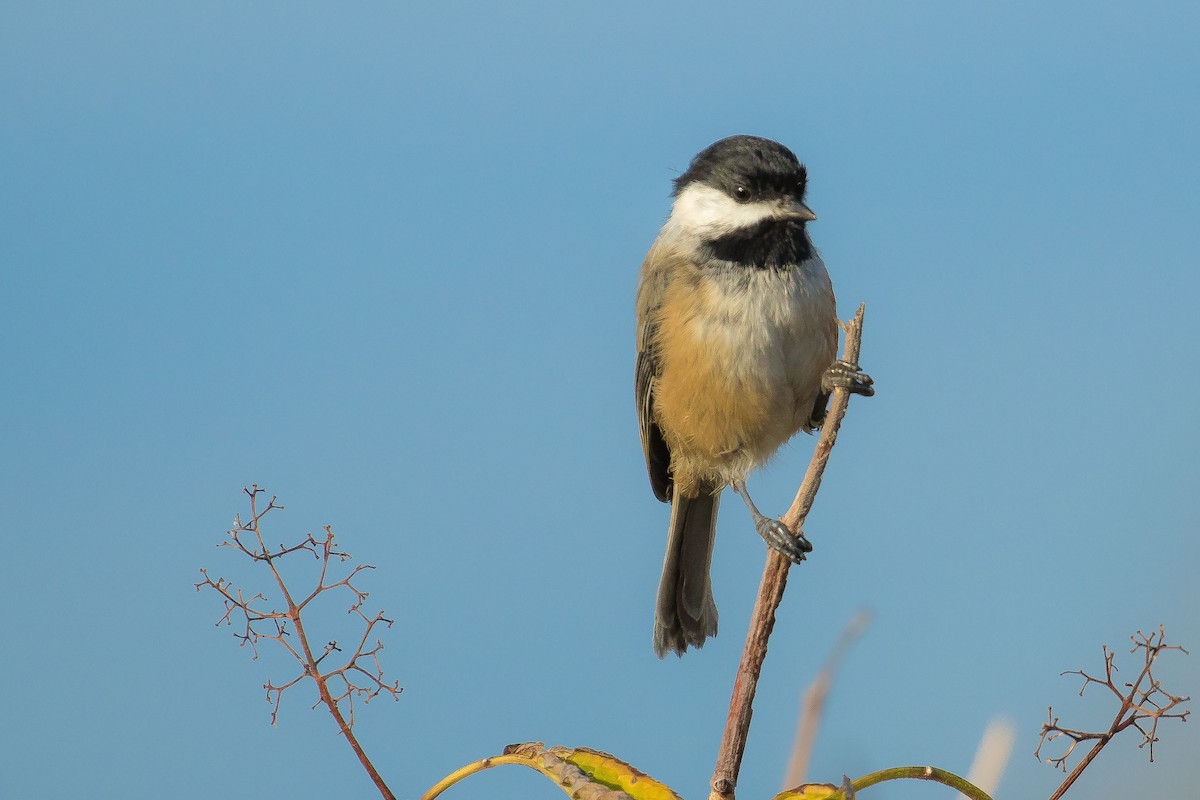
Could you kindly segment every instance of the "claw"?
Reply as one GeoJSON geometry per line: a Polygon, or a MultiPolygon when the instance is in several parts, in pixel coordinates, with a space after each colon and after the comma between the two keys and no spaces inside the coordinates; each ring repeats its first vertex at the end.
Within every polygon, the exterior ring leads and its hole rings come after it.
{"type": "Polygon", "coordinates": [[[842,388],[851,393],[867,396],[874,395],[873,379],[868,375],[860,370],[859,365],[843,360],[839,360],[834,362],[822,377],[822,389],[828,393],[837,388],[842,388]]]}
{"type": "Polygon", "coordinates": [[[768,546],[792,562],[797,564],[805,560],[807,553],[812,551],[813,546],[802,534],[794,537],[788,528],[781,521],[763,516],[755,518],[755,528],[768,546]]]}
{"type": "Polygon", "coordinates": [[[805,554],[812,551],[813,545],[801,534],[793,537],[790,529],[779,520],[767,517],[760,512],[750,497],[744,483],[738,480],[732,484],[735,491],[741,496],[750,512],[756,529],[768,546],[795,564],[805,560],[805,554]]]}

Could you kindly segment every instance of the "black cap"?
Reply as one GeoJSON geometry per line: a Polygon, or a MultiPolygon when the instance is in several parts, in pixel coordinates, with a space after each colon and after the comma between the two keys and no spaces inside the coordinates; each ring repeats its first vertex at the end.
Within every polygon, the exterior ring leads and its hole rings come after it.
{"type": "Polygon", "coordinates": [[[687,171],[676,179],[674,193],[676,197],[687,185],[701,183],[732,193],[735,186],[744,186],[756,195],[778,196],[786,193],[801,201],[806,188],[807,176],[805,168],[791,151],[780,143],[766,138],[746,135],[736,135],[719,140],[706,148],[693,158],[687,171]]]}

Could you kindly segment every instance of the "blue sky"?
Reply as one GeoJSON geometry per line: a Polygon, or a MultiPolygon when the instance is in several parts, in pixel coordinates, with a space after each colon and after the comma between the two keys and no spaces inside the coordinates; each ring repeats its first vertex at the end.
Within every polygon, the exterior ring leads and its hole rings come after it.
{"type": "MultiPolygon", "coordinates": [[[[1164,624],[1171,639],[1200,650],[1196,469],[1200,273],[1195,236],[1200,180],[1196,4],[1055,2],[947,3],[386,4],[8,4],[0,28],[0,338],[0,494],[5,516],[2,796],[366,796],[374,791],[307,693],[289,694],[274,730],[259,686],[289,673],[276,657],[252,663],[217,620],[217,598],[192,591],[200,567],[269,590],[227,551],[215,549],[253,481],[282,498],[269,538],[283,542],[330,523],[349,552],[374,566],[370,597],[396,618],[383,659],[405,694],[360,713],[358,732],[397,794],[411,797],[457,766],[530,738],[610,750],[694,799],[705,795],[764,550],[740,506],[726,502],[713,570],[723,632],[701,652],[659,663],[650,650],[651,617],[669,511],[654,500],[644,473],[632,405],[633,299],[638,265],[669,208],[670,180],[710,141],[736,132],[776,137],[808,163],[814,228],[845,314],[869,304],[862,356],[879,394],[854,402],[807,530],[817,552],[790,580],[761,686],[738,796],[768,798],[778,790],[801,694],[847,620],[867,606],[875,620],[840,672],[811,765],[820,780],[918,762],[966,772],[984,725],[999,715],[1016,724],[1015,755],[997,798],[1047,797],[1059,776],[1031,756],[1048,704],[1080,727],[1099,726],[1112,707],[1058,672],[1100,666],[1103,642],[1134,672],[1125,644],[1132,631],[1164,624]]],[[[1200,780],[1200,728],[1165,724],[1152,766],[1129,734],[1111,746],[1074,791],[1082,797],[1177,796],[1200,780]]],[[[801,436],[750,483],[760,506],[779,514],[798,486],[813,440],[801,436]]],[[[558,790],[514,769],[461,786],[452,797],[555,797],[558,790]]],[[[1200,695],[1200,656],[1168,658],[1159,675],[1175,691],[1200,695]]],[[[894,800],[946,794],[915,785],[871,793],[894,800]]],[[[344,617],[330,613],[317,638],[350,638],[344,617]]]]}

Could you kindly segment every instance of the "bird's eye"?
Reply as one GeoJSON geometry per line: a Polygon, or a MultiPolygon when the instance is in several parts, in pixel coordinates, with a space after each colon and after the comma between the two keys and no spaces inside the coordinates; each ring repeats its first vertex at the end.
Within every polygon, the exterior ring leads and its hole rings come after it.
{"type": "Polygon", "coordinates": [[[751,194],[748,188],[742,185],[735,185],[733,188],[733,196],[738,202],[743,203],[749,201],[751,194]]]}

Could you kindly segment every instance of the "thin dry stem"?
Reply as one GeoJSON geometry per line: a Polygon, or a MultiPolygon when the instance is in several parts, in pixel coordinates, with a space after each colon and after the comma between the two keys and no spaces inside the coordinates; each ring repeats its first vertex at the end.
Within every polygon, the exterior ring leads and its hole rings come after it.
{"type": "Polygon", "coordinates": [[[361,572],[375,568],[369,565],[357,565],[342,579],[329,582],[330,564],[347,562],[352,556],[338,549],[331,526],[324,526],[325,537],[318,539],[311,534],[295,545],[271,548],[265,543],[260,522],[272,511],[282,509],[273,496],[263,508],[258,498],[265,492],[255,484],[243,490],[250,502],[250,519],[244,520],[238,514],[223,546],[233,548],[255,561],[266,564],[285,602],[282,610],[270,607],[266,596],[259,592],[250,597],[223,577],[213,580],[205,569],[200,570],[205,580],[195,584],[198,591],[209,587],[223,597],[225,612],[216,624],[233,625],[236,616],[240,631],[233,634],[243,647],[248,645],[257,661],[261,640],[275,641],[301,666],[300,674],[280,684],[269,680],[264,686],[267,701],[272,705],[271,725],[277,724],[283,693],[310,677],[316,686],[319,700],[312,706],[325,705],[384,799],[395,799],[353,733],[356,699],[365,703],[384,693],[397,700],[402,690],[397,682],[386,683],[379,656],[384,644],[377,638],[371,643],[372,635],[380,625],[390,627],[393,622],[380,611],[369,617],[362,607],[370,594],[353,584],[361,572]],[[358,616],[366,626],[353,652],[347,653],[334,641],[327,642],[318,653],[311,644],[302,616],[303,610],[318,597],[338,589],[350,592],[354,598],[347,612],[358,616]],[[281,558],[302,551],[320,560],[320,572],[314,588],[297,603],[276,564],[281,558]],[[337,660],[344,657],[337,666],[322,671],[325,660],[337,660]]]}
{"type": "MultiPolygon", "coordinates": [[[[752,705],[776,612],[786,586],[786,578],[790,562],[774,550],[769,550],[767,560],[735,680],[728,714],[711,784],[710,800],[733,800],[752,715],[752,705]]],[[[802,531],[804,521],[811,508],[849,403],[850,392],[838,387],[833,393],[822,430],[804,479],[794,501],[782,520],[794,534],[802,531]]],[[[843,360],[857,365],[859,359],[865,306],[861,304],[853,320],[843,326],[845,333],[843,360]]]]}
{"type": "Polygon", "coordinates": [[[796,737],[782,787],[786,790],[804,783],[818,727],[833,681],[844,655],[870,624],[871,612],[863,608],[848,622],[817,676],[804,694],[796,737]]]}
{"type": "Polygon", "coordinates": [[[1187,720],[1190,709],[1174,710],[1191,698],[1168,693],[1153,676],[1154,663],[1162,652],[1172,650],[1188,653],[1182,646],[1165,644],[1165,629],[1160,625],[1158,631],[1145,634],[1139,630],[1131,639],[1133,646],[1130,652],[1143,651],[1144,661],[1135,680],[1118,686],[1115,675],[1118,670],[1114,662],[1114,652],[1103,646],[1105,670],[1104,678],[1096,678],[1081,670],[1073,670],[1061,673],[1078,675],[1084,678],[1079,694],[1083,695],[1088,685],[1097,684],[1105,688],[1117,698],[1120,705],[1111,725],[1104,731],[1082,731],[1061,726],[1051,707],[1048,711],[1048,722],[1043,725],[1035,757],[1066,772],[1066,763],[1080,743],[1091,741],[1093,745],[1054,793],[1049,800],[1060,799],[1106,745],[1119,733],[1131,727],[1137,729],[1143,736],[1138,748],[1148,748],[1150,761],[1154,761],[1154,744],[1158,741],[1157,730],[1160,720],[1167,719],[1187,720]],[[1041,758],[1041,747],[1061,737],[1069,738],[1070,744],[1060,756],[1041,758]]]}

